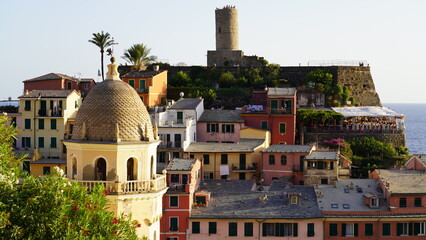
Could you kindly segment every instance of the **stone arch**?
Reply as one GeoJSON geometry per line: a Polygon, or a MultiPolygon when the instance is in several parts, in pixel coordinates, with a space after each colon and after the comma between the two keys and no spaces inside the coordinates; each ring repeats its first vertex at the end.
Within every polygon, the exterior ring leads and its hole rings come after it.
{"type": "Polygon", "coordinates": [[[98,158],[95,163],[95,180],[104,181],[106,181],[107,175],[107,163],[106,159],[101,157],[102,158],[98,158]]]}
{"type": "Polygon", "coordinates": [[[129,181],[136,180],[138,179],[137,172],[138,174],[137,168],[138,170],[138,160],[132,157],[131,157],[127,160],[126,165],[127,172],[126,173],[127,177],[126,180],[129,181]]]}

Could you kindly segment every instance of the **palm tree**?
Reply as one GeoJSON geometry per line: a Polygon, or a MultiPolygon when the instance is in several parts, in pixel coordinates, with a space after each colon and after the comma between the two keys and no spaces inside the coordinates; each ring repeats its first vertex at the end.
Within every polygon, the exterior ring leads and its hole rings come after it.
{"type": "Polygon", "coordinates": [[[121,57],[124,59],[128,62],[134,65],[135,69],[140,70],[144,66],[155,61],[158,58],[155,56],[149,56],[151,49],[149,48],[145,45],[141,43],[142,44],[136,44],[132,45],[129,49],[124,50],[124,55],[121,57]]]}
{"type": "Polygon", "coordinates": [[[104,60],[103,62],[104,56],[104,52],[106,48],[115,44],[114,39],[110,37],[110,35],[107,31],[105,34],[102,30],[101,33],[93,33],[93,38],[89,40],[87,40],[100,48],[101,56],[101,66],[102,76],[102,80],[104,80],[104,60]]]}

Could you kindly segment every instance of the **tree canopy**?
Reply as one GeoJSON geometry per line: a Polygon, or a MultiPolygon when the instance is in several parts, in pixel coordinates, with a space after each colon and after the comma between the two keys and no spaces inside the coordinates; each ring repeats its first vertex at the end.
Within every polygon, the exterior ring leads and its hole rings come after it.
{"type": "Polygon", "coordinates": [[[122,57],[124,59],[129,63],[134,65],[135,69],[139,70],[143,67],[155,61],[157,58],[156,56],[150,55],[151,49],[142,43],[138,44],[133,44],[130,48],[125,50],[124,53],[122,57]]]}
{"type": "Polygon", "coordinates": [[[112,39],[110,35],[107,31],[105,34],[102,30],[101,33],[93,33],[93,38],[89,40],[88,41],[93,44],[100,48],[101,58],[101,64],[102,78],[104,81],[104,52],[106,48],[116,44],[113,38],[112,39]]]}

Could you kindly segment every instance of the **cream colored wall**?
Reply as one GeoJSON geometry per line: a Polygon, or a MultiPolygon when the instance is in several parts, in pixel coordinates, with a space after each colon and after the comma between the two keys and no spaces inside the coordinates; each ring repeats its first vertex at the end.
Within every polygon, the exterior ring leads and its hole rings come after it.
{"type": "Polygon", "coordinates": [[[56,164],[31,164],[30,167],[30,174],[33,176],[43,176],[43,167],[47,167],[48,165],[50,168],[51,173],[53,169],[56,165],[57,166],[63,170],[65,173],[66,165],[64,164],[60,164],[62,165],[56,164]]]}
{"type": "MultiPolygon", "coordinates": [[[[261,161],[261,153],[249,152],[233,153],[229,153],[223,152],[225,153],[184,153],[184,157],[189,158],[191,154],[196,158],[202,160],[204,155],[210,155],[210,164],[203,164],[203,173],[210,172],[214,172],[214,179],[220,179],[221,177],[220,173],[221,159],[221,154],[228,154],[228,159],[229,175],[231,180],[239,180],[239,172],[234,173],[232,170],[232,166],[233,164],[239,168],[239,162],[240,154],[246,154],[246,165],[249,166],[256,162],[260,167],[261,161]]],[[[253,173],[247,172],[246,175],[246,179],[250,179],[250,178],[253,173]]]]}
{"type": "MultiPolygon", "coordinates": [[[[157,148],[159,141],[148,143],[143,142],[136,144],[109,144],[87,143],[82,143],[68,142],[64,142],[67,147],[67,159],[71,159],[76,158],[77,162],[77,180],[95,180],[95,166],[97,159],[102,158],[106,159],[107,171],[107,181],[114,181],[118,180],[123,182],[127,180],[127,160],[130,158],[134,158],[137,163],[137,180],[146,180],[151,179],[151,173],[156,171],[156,160],[157,148]],[[154,160],[151,164],[151,156],[154,160]],[[145,166],[151,166],[153,167],[142,167],[145,166]]],[[[68,169],[67,175],[70,179],[72,176],[72,161],[67,161],[68,169]]]]}
{"type": "Polygon", "coordinates": [[[109,210],[113,212],[117,215],[122,213],[129,216],[131,215],[132,219],[138,221],[141,225],[141,227],[136,229],[139,237],[146,236],[150,239],[160,239],[160,220],[162,216],[162,196],[168,190],[164,189],[165,190],[155,193],[134,194],[130,195],[109,195],[107,196],[109,204],[109,210]],[[154,234],[156,235],[154,238],[154,234]]]}

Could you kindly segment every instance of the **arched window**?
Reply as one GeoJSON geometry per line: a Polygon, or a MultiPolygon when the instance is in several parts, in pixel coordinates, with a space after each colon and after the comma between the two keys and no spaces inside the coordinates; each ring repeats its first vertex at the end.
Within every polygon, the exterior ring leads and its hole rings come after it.
{"type": "Polygon", "coordinates": [[[136,179],[136,172],[135,170],[137,169],[135,160],[133,158],[129,158],[127,161],[127,181],[137,180],[136,179]]]}
{"type": "Polygon", "coordinates": [[[100,158],[96,161],[95,172],[95,180],[104,181],[106,181],[106,160],[104,158],[100,158]]]}

